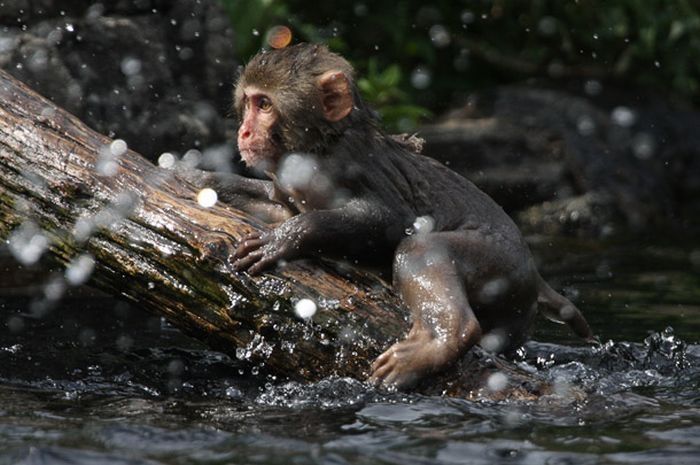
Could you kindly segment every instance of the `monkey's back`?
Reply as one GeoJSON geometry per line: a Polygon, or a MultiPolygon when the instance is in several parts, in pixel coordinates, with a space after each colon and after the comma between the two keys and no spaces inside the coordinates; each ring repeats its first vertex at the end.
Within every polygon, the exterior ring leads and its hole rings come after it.
{"type": "Polygon", "coordinates": [[[413,205],[416,216],[428,215],[433,218],[436,230],[440,231],[481,228],[490,230],[511,239],[521,241],[521,235],[519,230],[512,220],[498,204],[469,180],[432,158],[401,149],[391,151],[388,158],[395,167],[399,177],[394,182],[400,185],[407,202],[413,205]]]}

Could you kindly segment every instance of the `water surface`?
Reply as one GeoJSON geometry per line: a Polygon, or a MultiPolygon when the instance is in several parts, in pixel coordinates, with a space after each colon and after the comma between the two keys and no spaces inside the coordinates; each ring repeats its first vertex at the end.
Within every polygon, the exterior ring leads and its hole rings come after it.
{"type": "Polygon", "coordinates": [[[38,275],[33,282],[7,283],[17,275],[12,268],[0,272],[0,319],[6,326],[0,334],[0,464],[456,464],[619,464],[700,464],[700,244],[686,241],[607,243],[531,238],[542,270],[552,284],[575,300],[605,344],[598,348],[583,345],[560,326],[540,320],[520,366],[552,382],[556,392],[534,401],[482,401],[377,392],[356,380],[335,378],[308,385],[281,382],[194,342],[158,319],[104,296],[79,294],[63,299],[56,308],[38,311],[31,300],[45,277],[38,275]]]}

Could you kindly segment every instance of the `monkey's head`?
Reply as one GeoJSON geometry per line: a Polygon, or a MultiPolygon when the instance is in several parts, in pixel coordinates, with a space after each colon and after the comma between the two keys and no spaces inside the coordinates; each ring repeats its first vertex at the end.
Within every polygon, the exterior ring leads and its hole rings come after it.
{"type": "Polygon", "coordinates": [[[238,134],[238,146],[246,165],[266,169],[273,169],[282,155],[291,151],[321,154],[331,138],[349,125],[350,115],[359,111],[359,97],[353,81],[353,68],[345,59],[329,51],[325,46],[312,44],[300,44],[286,48],[261,52],[251,59],[238,80],[235,92],[235,106],[240,123],[238,134]]]}

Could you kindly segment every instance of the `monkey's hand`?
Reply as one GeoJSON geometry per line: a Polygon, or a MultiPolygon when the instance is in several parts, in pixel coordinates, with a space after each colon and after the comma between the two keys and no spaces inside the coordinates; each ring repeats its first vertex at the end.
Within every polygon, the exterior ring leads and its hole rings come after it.
{"type": "Polygon", "coordinates": [[[252,275],[258,274],[281,260],[288,260],[296,257],[300,255],[299,239],[285,230],[289,228],[279,227],[264,233],[252,233],[247,236],[241,241],[233,255],[233,266],[236,271],[246,271],[252,275]]]}

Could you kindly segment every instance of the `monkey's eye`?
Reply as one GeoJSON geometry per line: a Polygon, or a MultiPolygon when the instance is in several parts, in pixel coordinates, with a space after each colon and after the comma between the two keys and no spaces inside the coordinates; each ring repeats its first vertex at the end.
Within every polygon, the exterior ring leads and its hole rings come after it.
{"type": "Polygon", "coordinates": [[[272,103],[270,99],[266,97],[260,97],[258,100],[257,105],[260,110],[264,112],[269,112],[272,108],[272,103]]]}

